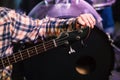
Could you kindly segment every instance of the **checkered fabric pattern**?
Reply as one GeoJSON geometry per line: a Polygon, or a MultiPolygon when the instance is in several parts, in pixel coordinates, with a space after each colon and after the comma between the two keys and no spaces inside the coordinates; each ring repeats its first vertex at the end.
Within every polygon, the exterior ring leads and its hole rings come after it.
{"type": "MultiPolygon", "coordinates": [[[[4,7],[0,7],[0,57],[4,57],[12,54],[13,52],[13,47],[12,42],[19,42],[17,41],[24,43],[24,42],[33,41],[37,39],[38,37],[45,38],[48,36],[55,35],[59,35],[61,31],[62,31],[66,30],[71,29],[72,26],[75,22],[75,18],[65,19],[52,18],[48,17],[45,18],[40,20],[38,19],[34,19],[29,17],[24,14],[17,13],[15,10],[9,9],[4,7]]],[[[8,66],[3,69],[0,70],[0,80],[11,80],[10,78],[12,71],[12,65],[10,66],[8,66]]]]}

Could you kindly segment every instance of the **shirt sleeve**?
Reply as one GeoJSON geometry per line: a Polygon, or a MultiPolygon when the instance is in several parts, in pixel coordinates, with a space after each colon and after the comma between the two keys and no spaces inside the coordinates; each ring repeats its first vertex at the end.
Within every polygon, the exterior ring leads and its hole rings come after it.
{"type": "MultiPolygon", "coordinates": [[[[41,37],[45,37],[53,35],[59,35],[60,33],[61,32],[65,30],[66,32],[66,30],[70,30],[71,29],[73,24],[75,21],[75,19],[74,18],[68,19],[62,19],[46,17],[46,18],[40,20],[38,19],[34,19],[28,16],[27,16],[24,14],[17,13],[15,10],[7,9],[9,8],[4,8],[0,7],[0,54],[1,52],[0,57],[1,57],[5,55],[10,55],[13,51],[12,52],[12,47],[11,42],[17,42],[19,41],[26,42],[30,40],[34,40],[38,38],[39,36],[41,37]]],[[[0,80],[10,80],[11,72],[12,74],[11,70],[12,72],[12,67],[8,67],[10,66],[6,67],[5,68],[5,69],[0,70],[0,80]]]]}
{"type": "Polygon", "coordinates": [[[38,38],[39,36],[43,38],[44,37],[56,35],[57,37],[60,33],[60,32],[64,31],[72,29],[71,28],[71,27],[75,21],[75,18],[65,19],[53,18],[47,17],[43,19],[39,20],[40,19],[34,19],[30,17],[25,15],[26,14],[21,14],[14,11],[15,10],[11,10],[8,12],[8,16],[10,17],[12,23],[11,28],[12,37],[13,41],[25,41],[34,40],[38,38]]]}

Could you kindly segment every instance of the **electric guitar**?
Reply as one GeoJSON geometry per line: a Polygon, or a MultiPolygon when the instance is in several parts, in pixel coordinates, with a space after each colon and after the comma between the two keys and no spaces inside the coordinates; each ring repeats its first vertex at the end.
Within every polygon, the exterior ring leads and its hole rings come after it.
{"type": "Polygon", "coordinates": [[[75,42],[77,40],[83,40],[88,37],[88,35],[90,30],[87,26],[87,28],[82,29],[78,31],[78,30],[75,31],[62,33],[60,37],[55,39],[50,39],[52,40],[46,41],[44,42],[31,47],[20,51],[20,50],[17,52],[12,54],[12,55],[1,58],[0,59],[0,69],[1,69],[14,63],[17,63],[18,62],[26,59],[39,54],[47,51],[54,48],[65,44],[69,44],[69,42],[75,42]]]}

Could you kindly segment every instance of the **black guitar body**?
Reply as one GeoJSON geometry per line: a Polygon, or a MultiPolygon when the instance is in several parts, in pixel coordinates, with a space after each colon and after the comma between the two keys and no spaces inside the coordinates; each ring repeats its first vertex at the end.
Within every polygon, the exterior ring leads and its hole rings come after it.
{"type": "Polygon", "coordinates": [[[111,71],[113,67],[114,61],[114,53],[113,49],[110,44],[110,42],[108,39],[107,35],[96,27],[91,31],[91,32],[89,36],[84,42],[84,44],[79,41],[76,42],[71,45],[75,52],[71,52],[71,54],[69,54],[70,48],[69,46],[62,46],[49,50],[43,54],[38,55],[28,59],[22,62],[15,64],[15,65],[17,68],[13,70],[13,80],[19,80],[17,74],[24,75],[24,76],[26,79],[27,80],[108,80],[111,71]],[[78,67],[82,67],[80,66],[87,68],[89,72],[88,74],[83,75],[79,73],[76,69],[78,67]]]}

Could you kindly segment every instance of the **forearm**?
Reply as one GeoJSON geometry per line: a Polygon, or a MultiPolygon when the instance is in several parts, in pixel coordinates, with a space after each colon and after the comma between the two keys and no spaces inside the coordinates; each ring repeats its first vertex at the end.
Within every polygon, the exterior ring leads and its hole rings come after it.
{"type": "Polygon", "coordinates": [[[25,15],[21,15],[17,13],[14,11],[10,11],[9,16],[11,16],[12,21],[14,25],[13,26],[12,30],[13,32],[13,36],[12,34],[13,39],[20,40],[25,40],[23,39],[29,40],[33,40],[37,38],[38,36],[43,37],[51,36],[55,35],[57,36],[63,31],[71,30],[73,24],[75,20],[75,18],[67,19],[52,18],[48,17],[45,18],[40,20],[38,19],[34,19],[34,20],[31,18],[25,15]]]}
{"type": "Polygon", "coordinates": [[[41,36],[46,36],[44,37],[51,36],[59,36],[60,33],[64,31],[71,31],[73,27],[75,24],[74,25],[75,19],[75,18],[66,19],[52,18],[48,17],[44,19],[42,25],[41,23],[41,27],[39,33],[41,36]],[[47,21],[46,22],[46,20],[47,20],[47,21]],[[46,29],[43,29],[44,28],[46,29]]]}

